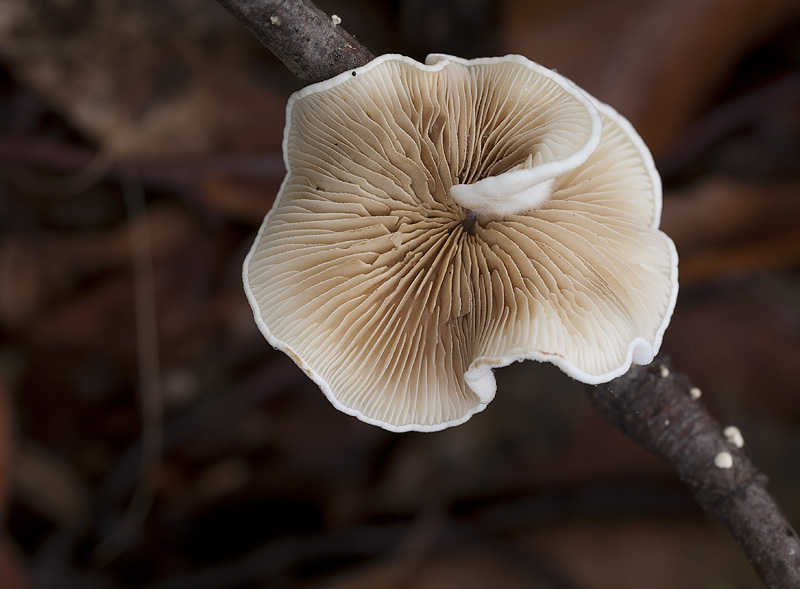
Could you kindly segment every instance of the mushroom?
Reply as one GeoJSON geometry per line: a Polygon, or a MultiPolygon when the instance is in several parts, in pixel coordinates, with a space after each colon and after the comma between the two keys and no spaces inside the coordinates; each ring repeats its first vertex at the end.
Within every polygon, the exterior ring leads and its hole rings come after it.
{"type": "Polygon", "coordinates": [[[300,90],[289,99],[283,145],[287,174],[243,267],[244,286],[260,330],[273,346],[287,353],[341,411],[393,431],[435,431],[464,422],[490,402],[497,391],[493,369],[526,359],[552,362],[573,378],[588,383],[603,383],[655,358],[677,297],[677,255],[672,241],[659,230],[661,183],[648,150],[627,121],[558,74],[517,55],[469,60],[436,54],[423,64],[399,55],[382,55],[364,66],[300,90]]]}

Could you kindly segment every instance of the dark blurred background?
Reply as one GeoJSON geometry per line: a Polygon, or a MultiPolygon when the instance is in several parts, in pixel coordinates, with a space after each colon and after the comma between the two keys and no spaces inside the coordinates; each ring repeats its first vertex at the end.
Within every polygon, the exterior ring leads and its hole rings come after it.
{"type": "MultiPolygon", "coordinates": [[[[241,288],[240,265],[283,177],[280,148],[286,98],[300,86],[266,50],[212,0],[3,0],[0,5],[0,492],[6,523],[0,538],[0,585],[3,589],[145,587],[162,589],[472,587],[587,589],[758,588],[757,578],[722,527],[704,515],[670,471],[593,414],[579,385],[552,367],[529,362],[500,370],[497,400],[463,426],[433,434],[392,434],[337,412],[291,361],[273,350],[258,333],[241,288]]],[[[319,5],[377,54],[448,52],[466,57],[518,53],[558,70],[629,118],[652,149],[666,185],[662,227],[674,238],[681,256],[681,295],[663,348],[703,391],[702,399],[724,424],[738,425],[753,459],[771,479],[770,489],[796,527],[800,519],[800,4],[785,0],[446,0],[326,0],[319,5]]]]}

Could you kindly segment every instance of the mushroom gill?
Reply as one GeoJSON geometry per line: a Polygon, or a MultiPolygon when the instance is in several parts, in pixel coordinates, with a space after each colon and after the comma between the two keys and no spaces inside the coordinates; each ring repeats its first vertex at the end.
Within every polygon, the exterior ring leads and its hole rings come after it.
{"type": "Polygon", "coordinates": [[[284,144],[287,176],[244,265],[244,282],[259,327],[272,345],[288,353],[339,409],[387,429],[432,431],[460,423],[484,408],[496,393],[492,368],[523,359],[549,360],[583,382],[602,382],[626,371],[632,361],[649,362],[657,349],[675,302],[677,258],[671,242],[658,228],[661,188],[649,154],[629,124],[611,109],[595,103],[564,78],[519,56],[468,61],[441,55],[430,56],[425,66],[402,56],[387,55],[359,69],[301,90],[289,100],[284,144]]]}

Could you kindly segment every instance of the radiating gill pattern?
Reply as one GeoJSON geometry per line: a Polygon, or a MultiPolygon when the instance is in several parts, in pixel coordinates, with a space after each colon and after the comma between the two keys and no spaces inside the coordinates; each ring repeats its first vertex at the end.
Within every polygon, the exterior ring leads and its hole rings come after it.
{"type": "Polygon", "coordinates": [[[517,61],[472,65],[452,63],[436,71],[421,70],[405,61],[387,60],[351,79],[301,97],[292,105],[285,143],[289,172],[246,264],[246,280],[264,332],[275,346],[287,351],[341,409],[389,429],[438,429],[459,423],[486,405],[495,392],[492,374],[477,394],[465,382],[464,373],[481,365],[501,366],[525,358],[553,361],[573,376],[589,381],[601,379],[628,363],[631,344],[641,338],[640,358],[654,352],[674,302],[675,256],[671,241],[657,229],[660,200],[658,180],[631,131],[610,108],[602,107],[602,142],[583,164],[557,177],[549,200],[537,210],[496,219],[476,218],[449,198],[451,186],[562,160],[584,147],[592,135],[592,121],[583,103],[558,83],[517,61]]]}

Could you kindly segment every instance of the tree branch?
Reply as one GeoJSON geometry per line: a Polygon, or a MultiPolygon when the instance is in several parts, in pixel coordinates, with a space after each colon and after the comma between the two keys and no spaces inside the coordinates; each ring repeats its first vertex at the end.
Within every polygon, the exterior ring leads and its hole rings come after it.
{"type": "Polygon", "coordinates": [[[723,434],[723,429],[707,410],[702,402],[689,394],[692,386],[687,375],[673,371],[668,359],[661,358],[649,366],[635,366],[626,374],[606,384],[588,388],[588,393],[593,406],[608,422],[618,427],[630,438],[661,458],[676,471],[703,509],[719,518],[728,529],[766,586],[778,588],[800,587],[800,539],[766,490],[767,478],[757,470],[744,451],[723,434]],[[732,457],[732,467],[723,469],[715,464],[716,456],[726,452],[732,457]]]}
{"type": "MultiPolygon", "coordinates": [[[[700,402],[689,395],[691,385],[688,377],[671,369],[668,360],[660,360],[649,366],[635,366],[625,375],[606,384],[589,389],[589,396],[595,409],[608,421],[619,428],[632,439],[666,461],[689,488],[698,503],[724,523],[767,587],[781,589],[800,586],[800,540],[765,488],[767,480],[755,467],[743,451],[725,438],[719,425],[700,402]],[[715,457],[726,451],[733,460],[730,469],[715,465],[715,457]]],[[[307,0],[216,0],[239,18],[305,84],[329,78],[349,69],[363,65],[372,59],[372,54],[307,0]]]]}
{"type": "Polygon", "coordinates": [[[328,79],[343,72],[366,64],[374,58],[371,52],[358,42],[340,26],[308,0],[217,0],[217,2],[240,20],[271,52],[275,54],[302,83],[309,84],[328,79]]]}

